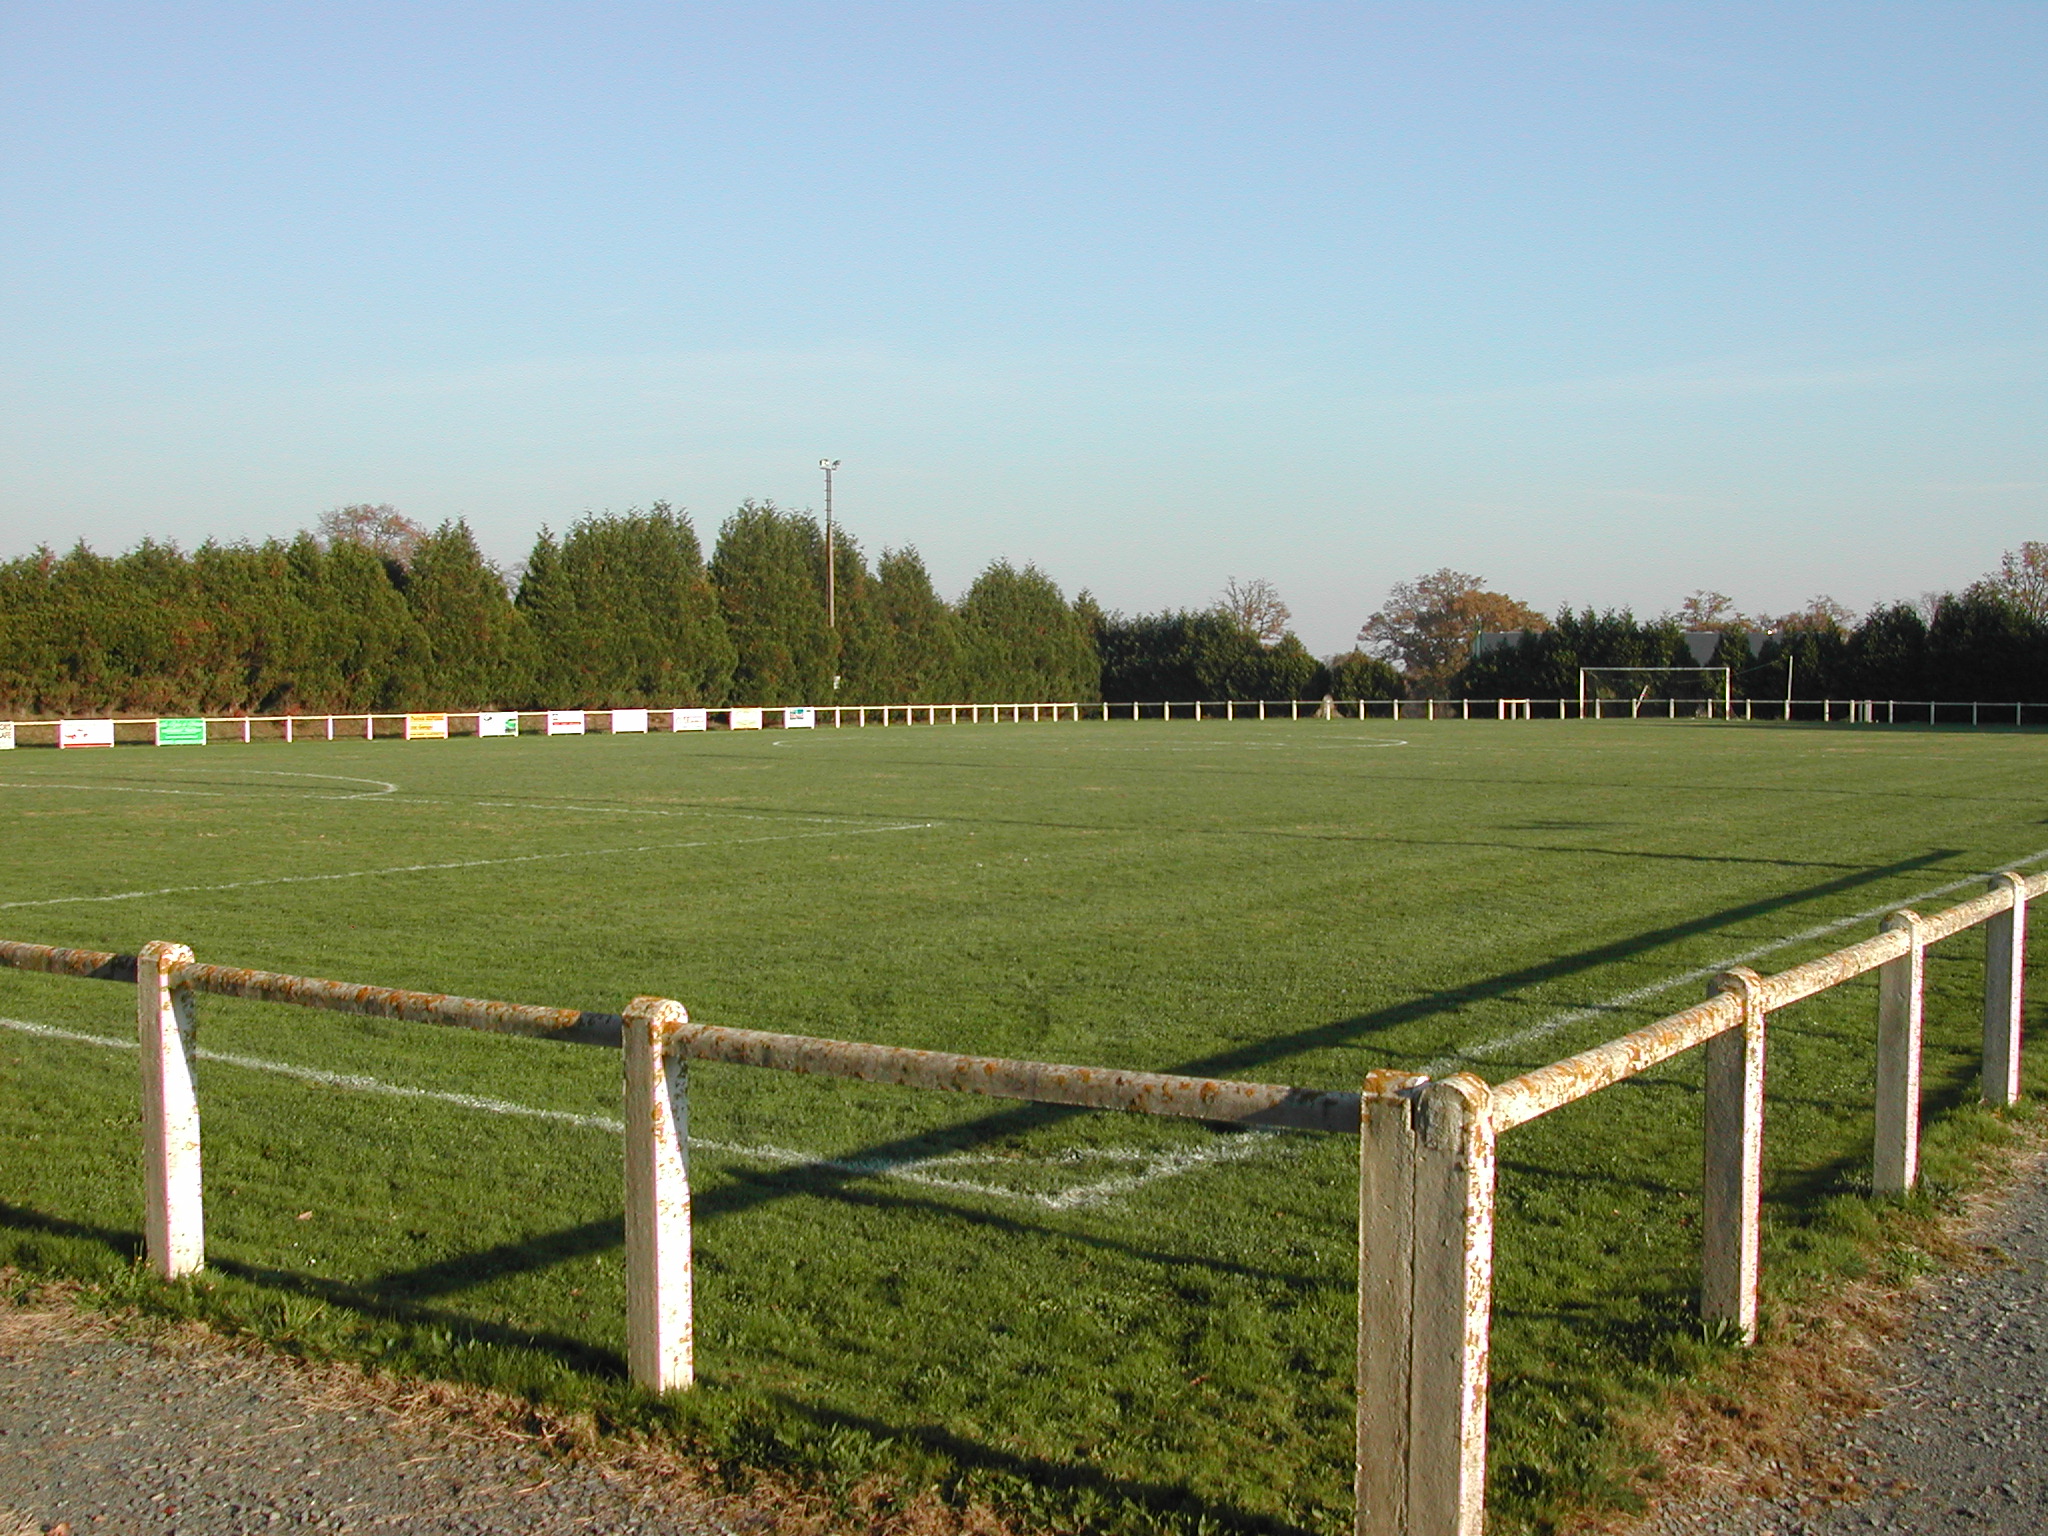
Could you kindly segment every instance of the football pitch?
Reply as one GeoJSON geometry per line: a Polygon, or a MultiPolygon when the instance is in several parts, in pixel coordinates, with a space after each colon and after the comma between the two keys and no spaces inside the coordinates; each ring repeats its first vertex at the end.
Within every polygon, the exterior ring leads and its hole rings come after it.
{"type": "MultiPolygon", "coordinates": [[[[639,993],[678,998],[698,1022],[1034,1059],[1347,1089],[1379,1066],[1504,1078],[1697,1001],[1714,969],[1739,960],[1768,972],[1871,933],[1886,910],[1973,896],[1988,870],[2048,862],[2048,738],[2021,734],[1647,722],[1170,722],[0,753],[0,937],[122,951],[176,939],[207,962],[611,1012],[639,993]]],[[[1354,1140],[1030,1106],[706,1064],[690,1073],[700,1382],[681,1404],[650,1405],[624,1386],[618,1053],[203,997],[199,1004],[209,1269],[176,1304],[300,1347],[508,1389],[633,1424],[672,1420],[719,1460],[786,1465],[843,1485],[874,1469],[994,1497],[1052,1524],[1110,1526],[1173,1516],[1227,1528],[1349,1529],[1358,1154],[1354,1140]]],[[[1698,1327],[1699,1053],[1510,1134],[1501,1146],[1491,1481],[1498,1518],[1514,1524],[1597,1488],[1614,1463],[1614,1417],[1712,1353],[1698,1327]]],[[[0,971],[0,1264],[119,1286],[141,1242],[133,988],[0,971]]],[[[1833,1234],[1868,1183],[1875,982],[1867,980],[1774,1017],[1768,1078],[1766,1287],[1841,1260],[1833,1234]]],[[[1929,952],[1926,1087],[1931,1118],[1975,1100],[1981,932],[1929,952]]]]}

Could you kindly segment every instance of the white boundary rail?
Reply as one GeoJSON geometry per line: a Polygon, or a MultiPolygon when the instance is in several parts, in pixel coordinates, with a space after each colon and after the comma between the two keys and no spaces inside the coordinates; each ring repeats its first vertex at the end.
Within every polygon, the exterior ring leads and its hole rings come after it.
{"type": "Polygon", "coordinates": [[[1569,719],[1740,719],[1744,721],[2002,727],[2048,725],[2048,703],[1856,699],[1598,699],[1492,697],[1443,700],[1336,699],[971,703],[494,711],[460,711],[0,720],[0,751],[12,746],[198,745],[231,742],[367,739],[443,740],[455,736],[670,733],[694,730],[1109,721],[1367,720],[1438,721],[1569,719]],[[514,730],[486,728],[485,721],[516,721],[514,730]],[[567,719],[581,728],[554,729],[550,722],[567,719]]]}
{"type": "Polygon", "coordinates": [[[1496,1085],[1464,1072],[1438,1081],[1394,1070],[1370,1073],[1359,1094],[999,1059],[693,1024],[678,1001],[638,996],[618,1015],[431,994],[199,963],[185,946],[153,941],[131,956],[0,940],[0,966],[136,985],[141,1064],[148,1262],[166,1279],[197,1271],[204,1258],[199,1112],[192,1066],[198,992],[622,1048],[628,1366],[634,1382],[660,1392],[695,1381],[686,1066],[693,1059],[1082,1107],[1360,1136],[1356,1487],[1358,1536],[1480,1536],[1483,1524],[1497,1142],[1501,1134],[1699,1046],[1705,1046],[1702,1313],[1748,1342],[1756,1337],[1767,1024],[1772,1013],[1874,970],[1880,978],[1876,1031],[1873,1187],[1880,1196],[1909,1191],[1917,1181],[1924,951],[1980,923],[1987,928],[1983,1018],[1983,1100],[2007,1106],[2018,1097],[2027,904],[2048,892],[2048,876],[2005,871],[1984,895],[1929,917],[1902,909],[1883,920],[1878,935],[1769,977],[1739,967],[1714,978],[1707,1000],[1632,1033],[1496,1085]]]}

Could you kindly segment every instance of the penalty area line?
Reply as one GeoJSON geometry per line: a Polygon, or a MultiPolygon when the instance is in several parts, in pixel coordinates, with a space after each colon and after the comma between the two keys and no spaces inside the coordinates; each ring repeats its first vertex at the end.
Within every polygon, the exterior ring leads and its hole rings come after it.
{"type": "MultiPolygon", "coordinates": [[[[1039,1167],[1099,1160],[1140,1164],[1136,1169],[1064,1190],[1032,1191],[960,1177],[941,1171],[966,1166],[1015,1164],[1018,1159],[991,1154],[953,1153],[907,1158],[831,1158],[773,1145],[738,1143],[691,1137],[691,1149],[780,1166],[891,1179],[917,1186],[1031,1205],[1057,1212],[1091,1208],[1158,1182],[1216,1164],[1244,1161],[1269,1148],[1279,1133],[1261,1132],[1219,1139],[1207,1147],[1152,1153],[1129,1149],[1076,1149],[1034,1161],[1039,1167]]],[[[365,1075],[338,1072],[199,1048],[194,1051],[197,1060],[283,1077],[319,1087],[404,1100],[426,1101],[478,1113],[535,1120],[621,1136],[624,1124],[617,1118],[549,1109],[496,1098],[395,1084],[365,1075]]],[[[0,1017],[0,1027],[32,1037],[115,1050],[137,1050],[134,1040],[0,1017]]]]}
{"type": "MultiPolygon", "coordinates": [[[[1425,1076],[1435,1078],[1459,1064],[1492,1058],[1545,1038],[1574,1025],[1642,1003],[1690,985],[1697,985],[1732,967],[1748,964],[1797,945],[1827,938],[1859,924],[1879,919],[1898,909],[1965,890],[1988,877],[1973,875],[1823,923],[1709,964],[1616,995],[1600,1003],[1569,1010],[1506,1035],[1442,1056],[1418,1069],[1425,1076]]],[[[2048,860],[2048,849],[2004,864],[2002,868],[2019,868],[2048,860]]]]}
{"type": "Polygon", "coordinates": [[[97,895],[0,901],[0,910],[140,900],[173,895],[220,892],[244,889],[567,860],[853,836],[932,829],[943,823],[925,822],[801,832],[739,838],[705,839],[632,846],[425,863],[353,871],[255,878],[210,884],[198,884],[97,895]]]}

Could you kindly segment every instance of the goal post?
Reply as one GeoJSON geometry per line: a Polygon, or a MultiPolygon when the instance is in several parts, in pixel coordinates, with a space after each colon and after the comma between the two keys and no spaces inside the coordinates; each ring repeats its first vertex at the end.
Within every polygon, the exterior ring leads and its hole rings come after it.
{"type": "MultiPolygon", "coordinates": [[[[1604,718],[1599,687],[1601,678],[1626,674],[1647,678],[1642,691],[1631,699],[1630,717],[1635,718],[1656,679],[1684,674],[1700,675],[1706,679],[1719,678],[1719,700],[1722,718],[1732,720],[1732,668],[1724,666],[1599,666],[1578,668],[1578,696],[1579,718],[1604,718]]],[[[1710,717],[1715,700],[1711,689],[1706,696],[1710,717]]]]}

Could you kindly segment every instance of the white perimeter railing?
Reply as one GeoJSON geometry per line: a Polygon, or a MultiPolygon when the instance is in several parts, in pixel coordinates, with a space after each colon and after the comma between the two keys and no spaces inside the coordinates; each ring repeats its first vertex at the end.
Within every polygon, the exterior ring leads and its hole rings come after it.
{"type": "Polygon", "coordinates": [[[694,1383],[691,1210],[688,1167],[687,1065],[692,1059],[1073,1106],[1360,1136],[1356,1464],[1357,1536],[1480,1536],[1483,1527],[1497,1138],[1504,1132],[1705,1045],[1702,1315],[1751,1343],[1757,1329],[1766,1039],[1769,1014],[1874,970],[1880,974],[1875,1047],[1874,1192],[1901,1195],[1917,1182],[1925,949],[1979,924],[1986,925],[1982,1099],[2000,1107],[2018,1098],[2027,903],[2048,893],[2048,875],[1995,875],[1986,894],[1927,918],[1904,909],[1885,918],[1876,936],[1769,977],[1738,967],[1714,978],[1705,1001],[1610,1042],[1496,1085],[1462,1073],[1438,1081],[1399,1071],[1373,1071],[1357,1093],[998,1059],[693,1024],[678,1001],[639,996],[619,1015],[421,993],[198,963],[186,946],[153,941],[134,956],[0,941],[0,966],[135,984],[141,1052],[146,1251],[156,1273],[171,1279],[202,1267],[204,1252],[199,1116],[193,1068],[197,992],[622,1048],[628,1367],[632,1381],[657,1392],[694,1383]]]}
{"type": "Polygon", "coordinates": [[[1462,720],[1739,718],[1743,721],[1996,726],[2048,725],[2048,703],[1853,699],[1739,699],[1726,707],[1712,699],[1596,699],[1583,715],[1578,700],[1504,697],[1448,700],[1319,699],[981,703],[413,712],[0,720],[0,750],[17,746],[205,745],[224,740],[445,739],[457,736],[628,734],[791,728],[1130,720],[1384,719],[1428,722],[1462,720]]]}

